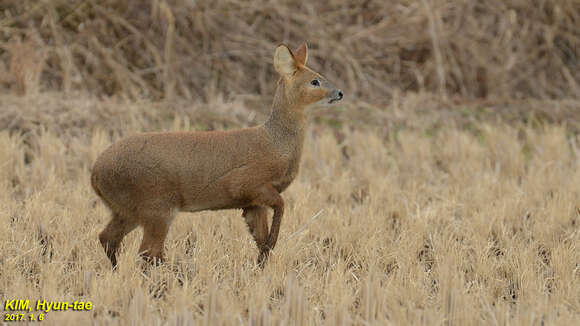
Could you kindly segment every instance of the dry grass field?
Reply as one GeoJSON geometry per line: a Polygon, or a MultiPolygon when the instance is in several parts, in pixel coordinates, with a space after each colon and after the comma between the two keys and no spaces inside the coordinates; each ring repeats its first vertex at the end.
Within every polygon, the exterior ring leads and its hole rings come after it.
{"type": "MultiPolygon", "coordinates": [[[[176,105],[171,111],[153,102],[127,103],[111,100],[101,101],[82,96],[70,98],[55,94],[43,94],[33,97],[1,96],[0,103],[5,110],[0,138],[0,299],[91,301],[94,305],[92,312],[46,312],[44,323],[57,325],[100,324],[198,324],[211,325],[234,324],[359,325],[382,324],[514,324],[519,325],[572,324],[580,319],[580,168],[580,137],[570,124],[533,119],[527,122],[510,122],[496,115],[489,120],[476,109],[463,108],[461,115],[449,115],[459,109],[423,111],[417,108],[433,101],[431,97],[411,94],[381,110],[375,109],[391,126],[359,128],[346,121],[327,123],[321,117],[370,109],[349,101],[337,107],[313,108],[314,122],[309,129],[301,172],[284,196],[288,204],[278,245],[263,271],[254,263],[257,251],[238,210],[178,215],[166,242],[167,264],[146,269],[137,254],[141,231],[137,229],[125,239],[117,272],[113,272],[96,236],[110,218],[106,209],[90,188],[89,171],[96,156],[114,140],[134,132],[153,129],[180,130],[233,127],[256,123],[264,117],[238,103],[210,103],[219,112],[235,112],[244,122],[224,121],[222,126],[196,125],[192,121],[220,121],[214,115],[204,117],[205,104],[176,105]]],[[[568,105],[577,109],[578,104],[553,101],[542,104],[555,112],[565,112],[568,105]]],[[[376,125],[388,125],[376,117],[376,125]]]]}
{"type": "Polygon", "coordinates": [[[572,325],[580,322],[580,6],[577,0],[500,0],[478,1],[432,0],[303,1],[289,0],[210,1],[206,0],[1,0],[0,5],[0,298],[1,324],[23,323],[6,321],[6,300],[29,300],[34,313],[35,300],[92,302],[91,311],[49,311],[43,316],[45,325],[484,325],[572,325]],[[334,107],[313,107],[299,176],[283,195],[286,207],[278,243],[263,271],[254,262],[258,252],[239,210],[179,214],[165,243],[166,263],[153,268],[143,263],[137,253],[142,231],[138,229],[123,240],[118,271],[113,271],[97,237],[111,217],[90,186],[90,169],[97,156],[111,143],[135,132],[170,130],[219,130],[257,125],[267,118],[277,75],[272,66],[273,51],[282,41],[295,46],[308,40],[310,66],[344,90],[345,99],[334,107]]]}

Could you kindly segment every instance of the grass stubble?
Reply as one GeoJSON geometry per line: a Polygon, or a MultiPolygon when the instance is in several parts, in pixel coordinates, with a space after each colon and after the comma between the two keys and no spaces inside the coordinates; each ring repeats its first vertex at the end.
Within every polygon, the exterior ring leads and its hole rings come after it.
{"type": "Polygon", "coordinates": [[[577,23],[580,11],[575,0],[530,1],[367,1],[360,6],[343,1],[319,1],[308,4],[294,1],[152,1],[145,7],[141,1],[7,0],[0,4],[0,235],[0,304],[9,299],[91,301],[95,306],[91,312],[49,312],[43,324],[219,324],[359,324],[532,324],[572,324],[580,319],[579,105],[577,23]],[[137,253],[141,233],[138,229],[124,239],[118,271],[113,272],[97,239],[110,214],[89,187],[90,168],[99,153],[115,140],[140,131],[222,129],[254,125],[264,120],[273,88],[271,50],[282,41],[310,42],[313,66],[348,90],[346,103],[332,109],[314,109],[299,176],[283,195],[287,203],[278,244],[264,271],[255,266],[256,249],[238,210],[178,215],[166,243],[167,264],[144,271],[137,253]]]}
{"type": "MultiPolygon", "coordinates": [[[[89,171],[97,155],[116,139],[140,130],[192,130],[203,128],[188,118],[205,110],[202,104],[169,112],[149,103],[102,102],[83,97],[68,101],[53,94],[41,94],[34,97],[1,96],[4,108],[19,108],[20,119],[0,132],[0,302],[10,299],[87,300],[95,304],[91,312],[49,312],[44,321],[50,324],[192,324],[326,324],[330,325],[361,324],[571,324],[578,321],[580,310],[580,209],[579,136],[564,123],[506,123],[497,118],[462,124],[455,119],[435,126],[408,123],[403,126],[356,128],[349,124],[313,123],[308,132],[300,174],[284,195],[287,205],[279,242],[264,270],[255,265],[256,248],[238,210],[180,214],[171,228],[165,248],[167,264],[144,270],[137,254],[141,233],[138,229],[125,238],[120,255],[120,268],[113,273],[96,236],[109,219],[109,213],[90,188],[89,171]],[[84,115],[82,120],[62,118],[84,115]],[[102,113],[120,113],[115,117],[102,113]]],[[[414,121],[413,98],[385,109],[401,121],[414,121]]],[[[212,106],[250,117],[239,124],[255,124],[251,110],[238,103],[214,102],[212,106]]],[[[357,111],[357,103],[346,103],[342,109],[357,111]]]]}

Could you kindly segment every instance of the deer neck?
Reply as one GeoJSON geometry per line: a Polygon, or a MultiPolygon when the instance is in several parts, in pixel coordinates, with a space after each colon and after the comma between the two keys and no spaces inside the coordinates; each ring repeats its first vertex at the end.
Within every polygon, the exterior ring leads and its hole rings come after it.
{"type": "Polygon", "coordinates": [[[268,120],[265,122],[264,127],[271,137],[276,145],[283,149],[291,151],[289,154],[293,154],[299,157],[302,150],[303,142],[308,119],[303,106],[296,104],[294,100],[287,96],[283,83],[279,82],[273,101],[271,114],[268,120]]]}

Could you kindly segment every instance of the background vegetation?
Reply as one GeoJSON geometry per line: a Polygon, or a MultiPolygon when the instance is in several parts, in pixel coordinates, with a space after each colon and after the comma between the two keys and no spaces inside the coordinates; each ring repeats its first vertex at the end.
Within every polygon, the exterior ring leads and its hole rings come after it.
{"type": "Polygon", "coordinates": [[[91,312],[47,312],[44,324],[219,324],[326,324],[330,325],[407,324],[572,324],[580,320],[580,88],[580,3],[573,0],[444,1],[361,1],[325,0],[308,3],[277,0],[222,1],[5,0],[0,3],[0,304],[9,299],[92,301],[95,307],[91,312]],[[136,230],[124,240],[119,270],[113,273],[96,237],[110,217],[90,187],[90,169],[97,156],[111,143],[136,131],[224,129],[256,125],[266,118],[277,77],[271,65],[274,48],[283,41],[294,47],[306,39],[310,47],[309,65],[345,90],[346,99],[333,107],[313,107],[300,176],[283,195],[287,204],[278,245],[264,271],[255,266],[256,249],[238,210],[181,214],[174,223],[166,243],[167,264],[146,269],[136,255],[142,231],[136,230]]]}
{"type": "Polygon", "coordinates": [[[389,100],[395,91],[428,91],[461,97],[542,98],[578,97],[580,74],[579,64],[580,50],[580,4],[574,0],[531,0],[449,1],[445,0],[397,1],[368,0],[359,2],[328,0],[312,2],[254,0],[250,1],[118,0],[4,0],[0,6],[3,17],[0,23],[0,37],[5,42],[1,57],[13,72],[15,82],[24,84],[25,75],[41,74],[28,87],[64,91],[81,90],[100,95],[120,95],[132,98],[172,98],[178,96],[190,99],[206,98],[216,93],[264,95],[272,93],[272,49],[283,41],[295,46],[304,40],[310,42],[313,68],[325,72],[330,79],[341,81],[351,97],[373,102],[389,100]],[[25,67],[18,67],[18,61],[25,61],[25,67]]]}

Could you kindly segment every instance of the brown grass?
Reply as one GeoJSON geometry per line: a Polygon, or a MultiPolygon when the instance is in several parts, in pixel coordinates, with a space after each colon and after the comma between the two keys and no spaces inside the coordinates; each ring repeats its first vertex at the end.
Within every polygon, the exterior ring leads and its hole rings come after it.
{"type": "Polygon", "coordinates": [[[326,0],[309,3],[298,1],[206,1],[164,0],[149,1],[85,0],[4,0],[0,6],[0,46],[0,61],[8,62],[13,54],[8,41],[17,35],[47,53],[46,64],[40,83],[41,89],[70,91],[81,90],[98,95],[118,95],[136,99],[146,97],[154,99],[180,97],[191,99],[209,99],[218,93],[245,98],[245,94],[269,94],[273,87],[270,81],[272,53],[276,45],[284,41],[295,46],[304,40],[309,42],[315,70],[325,72],[331,80],[340,81],[347,95],[374,103],[386,103],[398,91],[430,91],[445,96],[458,96],[470,98],[578,98],[580,78],[580,35],[578,25],[580,18],[580,4],[573,0],[535,1],[521,0],[462,1],[436,0],[413,1],[401,0],[394,1],[372,0],[356,3],[326,0]]]}
{"type": "Polygon", "coordinates": [[[85,300],[95,304],[92,312],[49,312],[44,323],[63,325],[95,324],[240,325],[490,324],[570,325],[580,320],[580,130],[579,3],[574,0],[534,1],[369,0],[359,4],[330,0],[310,2],[285,1],[85,0],[5,0],[0,3],[0,306],[8,299],[85,300]],[[310,65],[344,89],[347,101],[328,108],[313,108],[300,175],[284,195],[287,207],[278,244],[264,271],[255,266],[256,249],[238,210],[179,215],[165,244],[168,263],[145,271],[137,254],[141,230],[125,238],[118,272],[112,272],[97,237],[109,218],[107,211],[89,187],[90,168],[98,154],[112,142],[131,133],[143,131],[221,129],[254,125],[264,120],[273,89],[272,51],[282,41],[295,46],[305,39],[310,43],[310,65]]]}
{"type": "MultiPolygon", "coordinates": [[[[35,97],[0,97],[3,107],[20,108],[18,122],[0,133],[0,303],[8,299],[89,300],[96,306],[92,312],[47,312],[45,323],[63,325],[89,322],[112,324],[305,324],[572,324],[580,315],[580,202],[579,135],[558,121],[529,122],[486,119],[477,110],[423,111],[431,96],[408,95],[381,112],[394,122],[389,129],[375,127],[357,128],[344,120],[342,126],[321,120],[310,127],[300,176],[284,195],[288,205],[278,246],[263,272],[255,264],[256,249],[238,210],[179,215],[166,241],[167,264],[143,272],[137,252],[141,230],[127,236],[120,257],[120,269],[114,273],[96,238],[110,216],[89,186],[89,169],[96,156],[115,139],[139,130],[220,128],[257,123],[247,119],[249,111],[243,104],[212,102],[215,112],[233,111],[243,118],[221,121],[206,115],[206,121],[218,121],[218,125],[193,125],[208,113],[204,103],[171,110],[157,104],[98,101],[85,97],[72,99],[44,93],[35,97]]],[[[570,104],[553,101],[542,105],[556,112],[570,104]]],[[[344,103],[348,111],[366,110],[363,105],[344,103]]],[[[324,111],[313,111],[322,120],[324,111]]]]}

